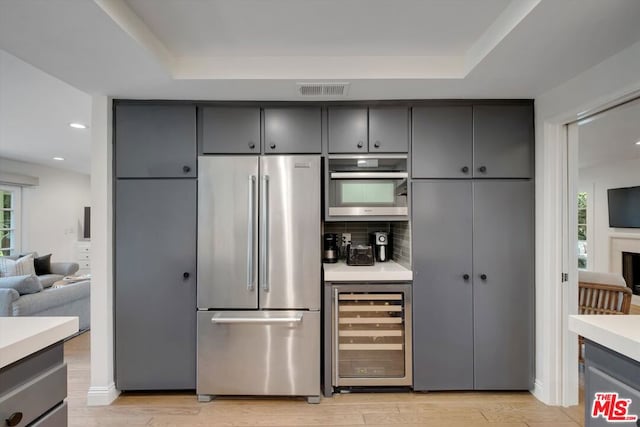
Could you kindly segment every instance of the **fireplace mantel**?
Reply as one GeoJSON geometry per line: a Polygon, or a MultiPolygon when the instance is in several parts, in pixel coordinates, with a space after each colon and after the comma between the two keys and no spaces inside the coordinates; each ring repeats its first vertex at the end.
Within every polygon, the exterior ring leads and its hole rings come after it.
{"type": "MultiPolygon", "coordinates": [[[[609,235],[609,267],[611,272],[622,274],[622,252],[633,252],[640,253],[640,232],[636,233],[630,232],[611,232],[609,235]]],[[[634,295],[631,302],[635,305],[640,305],[640,296],[634,295]]]]}

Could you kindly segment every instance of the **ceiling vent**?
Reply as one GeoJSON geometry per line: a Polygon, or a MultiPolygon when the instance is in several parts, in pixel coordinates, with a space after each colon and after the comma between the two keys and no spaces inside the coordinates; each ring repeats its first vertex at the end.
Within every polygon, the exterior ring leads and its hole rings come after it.
{"type": "Polygon", "coordinates": [[[300,96],[309,97],[339,97],[347,95],[350,83],[340,82],[324,83],[321,82],[317,83],[297,83],[298,92],[300,96]]]}

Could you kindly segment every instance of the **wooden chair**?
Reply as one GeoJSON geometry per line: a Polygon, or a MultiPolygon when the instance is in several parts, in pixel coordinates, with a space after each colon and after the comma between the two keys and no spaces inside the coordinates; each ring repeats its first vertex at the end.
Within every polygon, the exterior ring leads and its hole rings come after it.
{"type": "MultiPolygon", "coordinates": [[[[622,276],[618,274],[580,271],[579,276],[579,298],[578,302],[579,310],[579,314],[612,315],[629,314],[632,297],[632,291],[627,286],[622,276]]],[[[584,338],[579,335],[579,362],[584,362],[583,356],[584,338]]]]}

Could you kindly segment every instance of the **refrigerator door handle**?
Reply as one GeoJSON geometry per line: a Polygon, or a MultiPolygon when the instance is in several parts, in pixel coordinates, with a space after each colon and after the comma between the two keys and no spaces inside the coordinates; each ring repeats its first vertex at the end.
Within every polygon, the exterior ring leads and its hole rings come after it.
{"type": "Polygon", "coordinates": [[[301,323],[303,318],[302,312],[294,317],[285,317],[265,318],[243,317],[219,317],[216,314],[211,320],[211,324],[271,324],[294,323],[301,323]]]}
{"type": "Polygon", "coordinates": [[[255,194],[255,182],[256,178],[255,175],[249,175],[248,180],[249,187],[248,196],[248,208],[247,233],[248,237],[247,250],[247,287],[248,291],[253,291],[255,282],[254,271],[253,264],[254,266],[254,232],[255,210],[254,204],[255,194]]]}
{"type": "Polygon", "coordinates": [[[261,242],[262,250],[260,261],[261,261],[261,270],[260,275],[262,283],[262,288],[265,292],[269,292],[268,262],[269,234],[269,188],[269,175],[263,175],[262,178],[263,183],[262,196],[262,209],[261,216],[262,224],[261,228],[262,234],[261,242]]]}

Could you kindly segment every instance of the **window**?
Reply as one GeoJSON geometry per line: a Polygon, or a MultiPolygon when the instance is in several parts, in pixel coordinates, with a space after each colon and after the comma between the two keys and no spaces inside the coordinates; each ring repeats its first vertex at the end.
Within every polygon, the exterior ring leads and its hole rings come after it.
{"type": "Polygon", "coordinates": [[[20,216],[20,201],[21,189],[18,187],[12,187],[0,186],[0,256],[6,256],[19,249],[18,244],[20,216]]]}
{"type": "Polygon", "coordinates": [[[578,195],[578,218],[577,222],[578,226],[578,269],[587,269],[587,196],[587,192],[580,192],[578,195]]]}

